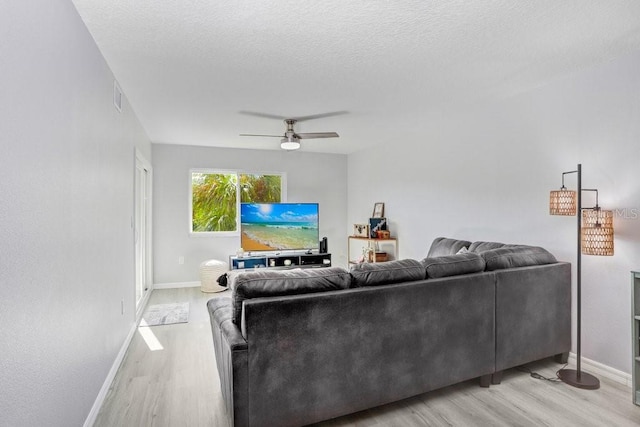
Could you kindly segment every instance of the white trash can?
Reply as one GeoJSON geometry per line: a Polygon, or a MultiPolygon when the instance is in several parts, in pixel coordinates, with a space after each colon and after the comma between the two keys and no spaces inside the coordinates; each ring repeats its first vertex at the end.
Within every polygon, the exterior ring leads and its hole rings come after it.
{"type": "Polygon", "coordinates": [[[227,288],[219,285],[217,282],[218,277],[229,271],[228,264],[223,261],[213,259],[205,261],[200,264],[201,292],[220,292],[226,290],[227,288]]]}

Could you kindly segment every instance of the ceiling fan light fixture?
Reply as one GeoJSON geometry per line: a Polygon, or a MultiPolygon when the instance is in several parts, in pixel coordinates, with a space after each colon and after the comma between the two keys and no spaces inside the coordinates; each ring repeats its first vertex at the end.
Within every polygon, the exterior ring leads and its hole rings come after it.
{"type": "Polygon", "coordinates": [[[282,149],[287,150],[295,150],[299,149],[301,145],[300,144],[299,140],[292,138],[283,138],[280,145],[282,149]]]}

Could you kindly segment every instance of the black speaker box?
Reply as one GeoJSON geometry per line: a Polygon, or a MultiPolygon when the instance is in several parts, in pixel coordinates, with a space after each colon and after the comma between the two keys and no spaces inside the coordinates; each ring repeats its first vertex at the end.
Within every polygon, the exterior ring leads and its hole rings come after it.
{"type": "Polygon", "coordinates": [[[319,243],[319,252],[322,253],[328,253],[328,242],[327,237],[323,237],[321,241],[319,243]]]}

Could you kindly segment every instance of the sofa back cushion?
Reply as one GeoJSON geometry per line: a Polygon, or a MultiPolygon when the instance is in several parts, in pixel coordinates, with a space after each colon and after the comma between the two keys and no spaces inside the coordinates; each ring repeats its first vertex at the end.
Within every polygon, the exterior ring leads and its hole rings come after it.
{"type": "Polygon", "coordinates": [[[233,289],[233,322],[240,325],[242,316],[242,304],[244,300],[253,298],[313,293],[346,289],[351,287],[351,276],[345,269],[338,267],[330,267],[326,268],[297,269],[289,270],[254,270],[250,272],[240,274],[236,277],[233,289]]]}
{"type": "Polygon", "coordinates": [[[504,247],[483,251],[480,255],[484,260],[486,264],[486,270],[489,271],[512,268],[556,263],[557,261],[553,255],[543,248],[539,247],[522,245],[505,245],[504,247]]]}
{"type": "Polygon", "coordinates": [[[379,263],[363,263],[352,265],[350,269],[350,273],[352,277],[353,287],[374,286],[420,280],[425,279],[425,272],[424,268],[419,261],[411,259],[405,259],[379,263]]]}
{"type": "Polygon", "coordinates": [[[489,242],[477,241],[470,244],[469,248],[469,252],[481,253],[485,251],[500,248],[506,246],[505,244],[497,242],[489,242]]]}
{"type": "Polygon", "coordinates": [[[427,278],[436,278],[481,272],[485,270],[485,261],[480,255],[470,252],[454,255],[442,256],[433,258],[427,257],[420,262],[426,271],[427,278]]]}
{"type": "Polygon", "coordinates": [[[459,240],[448,238],[442,237],[438,237],[432,242],[431,246],[427,255],[428,258],[432,258],[437,257],[456,254],[463,248],[468,248],[471,242],[464,240],[459,240]]]}

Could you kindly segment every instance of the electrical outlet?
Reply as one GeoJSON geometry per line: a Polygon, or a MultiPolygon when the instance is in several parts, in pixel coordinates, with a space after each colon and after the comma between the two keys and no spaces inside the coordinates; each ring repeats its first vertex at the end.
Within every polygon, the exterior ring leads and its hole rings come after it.
{"type": "Polygon", "coordinates": [[[179,265],[183,265],[184,263],[184,256],[179,256],[178,259],[178,263],[179,265]]]}

